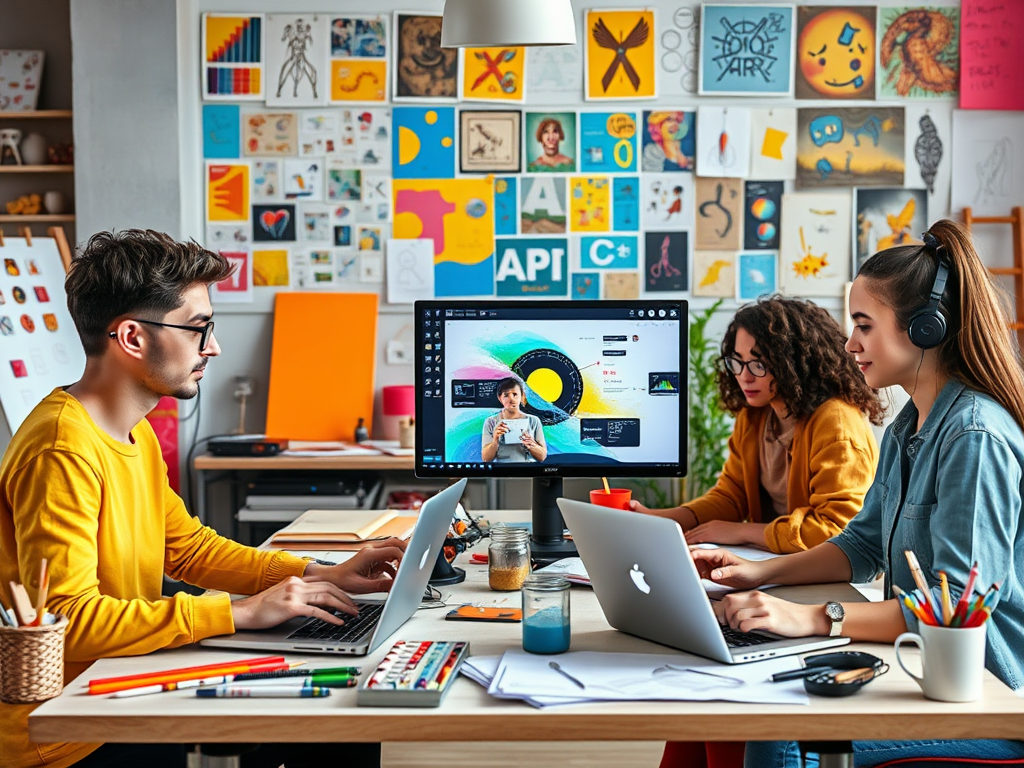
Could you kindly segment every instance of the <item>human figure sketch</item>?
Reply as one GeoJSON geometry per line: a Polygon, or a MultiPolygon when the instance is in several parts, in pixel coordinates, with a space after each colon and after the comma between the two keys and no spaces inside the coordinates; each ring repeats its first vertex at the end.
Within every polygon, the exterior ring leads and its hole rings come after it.
{"type": "Polygon", "coordinates": [[[313,98],[317,98],[317,72],[306,56],[307,46],[312,45],[311,25],[298,18],[295,23],[286,25],[281,40],[287,43],[288,51],[288,57],[282,66],[280,72],[276,96],[279,98],[288,78],[293,81],[293,97],[298,97],[298,89],[300,82],[304,77],[309,79],[313,93],[313,98]]]}
{"type": "Polygon", "coordinates": [[[979,204],[988,204],[1000,197],[1004,197],[1009,194],[1008,186],[1008,175],[1011,164],[1012,141],[1005,136],[995,142],[988,154],[975,164],[978,181],[978,187],[975,197],[975,202],[979,204]]]}

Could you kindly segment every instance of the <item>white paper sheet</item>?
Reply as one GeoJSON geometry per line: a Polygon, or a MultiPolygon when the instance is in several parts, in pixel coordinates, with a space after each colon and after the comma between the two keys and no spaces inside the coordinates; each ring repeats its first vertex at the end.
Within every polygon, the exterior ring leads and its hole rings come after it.
{"type": "Polygon", "coordinates": [[[434,239],[407,240],[403,239],[388,239],[386,250],[387,297],[390,304],[412,303],[418,300],[429,300],[434,298],[434,239]]]}

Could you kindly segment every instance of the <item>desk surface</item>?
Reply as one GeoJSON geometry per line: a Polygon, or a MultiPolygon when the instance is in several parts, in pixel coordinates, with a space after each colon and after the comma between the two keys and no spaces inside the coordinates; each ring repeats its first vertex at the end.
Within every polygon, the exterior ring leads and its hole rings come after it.
{"type": "MultiPolygon", "coordinates": [[[[256,654],[191,647],[144,656],[102,660],[66,688],[61,696],[42,705],[29,718],[30,736],[39,741],[165,742],[452,741],[588,741],[697,740],[1019,738],[1024,731],[1024,701],[986,672],[984,699],[968,704],[937,703],[924,699],[915,683],[897,666],[891,645],[851,645],[883,657],[893,668],[854,697],[839,699],[811,697],[810,707],[717,702],[630,702],[587,704],[537,710],[523,703],[492,698],[478,685],[460,676],[441,707],[429,709],[355,707],[355,690],[338,690],[328,699],[197,699],[190,690],[120,700],[83,695],[89,679],[240,658],[256,654]]],[[[396,639],[470,640],[472,655],[497,655],[521,644],[521,624],[448,622],[443,619],[446,609],[423,609],[369,657],[353,661],[367,671],[373,668],[396,639]]],[[[667,648],[610,629],[590,588],[572,587],[572,650],[667,653],[667,648]]],[[[518,593],[496,593],[487,588],[486,565],[469,564],[465,553],[458,564],[467,570],[467,582],[444,590],[449,604],[518,599],[518,593]]],[[[799,602],[864,599],[846,583],[777,589],[776,593],[799,602]]],[[[307,660],[311,666],[337,665],[342,657],[294,653],[288,660],[307,660]]]]}
{"type": "Polygon", "coordinates": [[[413,456],[394,456],[385,454],[365,456],[293,456],[281,455],[269,457],[250,457],[216,456],[209,454],[203,454],[194,459],[194,469],[201,471],[228,470],[413,470],[415,465],[413,456]]]}

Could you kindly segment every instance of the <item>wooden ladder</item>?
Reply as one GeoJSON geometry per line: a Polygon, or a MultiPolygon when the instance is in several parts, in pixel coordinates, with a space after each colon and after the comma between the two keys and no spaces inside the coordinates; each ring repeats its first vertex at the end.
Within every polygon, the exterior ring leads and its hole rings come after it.
{"type": "Polygon", "coordinates": [[[963,217],[966,228],[969,232],[974,224],[1010,224],[1012,228],[1013,252],[1013,267],[1003,268],[989,268],[990,274],[998,276],[1014,276],[1015,320],[1010,322],[1010,327],[1018,332],[1018,341],[1024,350],[1024,207],[1013,207],[1009,216],[973,216],[971,207],[963,208],[963,217]]]}

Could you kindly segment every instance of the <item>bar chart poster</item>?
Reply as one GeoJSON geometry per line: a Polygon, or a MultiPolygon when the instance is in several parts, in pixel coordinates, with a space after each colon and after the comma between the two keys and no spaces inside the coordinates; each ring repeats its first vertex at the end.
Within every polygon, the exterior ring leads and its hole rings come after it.
{"type": "Polygon", "coordinates": [[[203,17],[203,100],[260,101],[264,99],[264,74],[265,54],[263,14],[233,15],[206,13],[203,17]]]}

